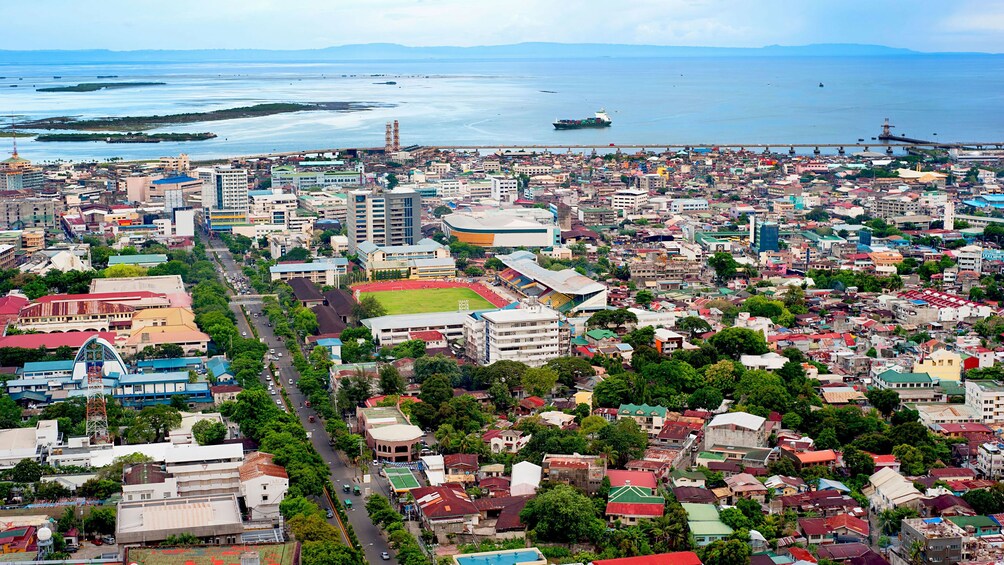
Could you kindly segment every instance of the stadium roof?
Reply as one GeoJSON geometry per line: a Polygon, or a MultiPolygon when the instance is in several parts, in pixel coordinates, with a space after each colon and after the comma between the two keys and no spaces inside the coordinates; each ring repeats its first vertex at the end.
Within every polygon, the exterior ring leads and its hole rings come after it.
{"type": "Polygon", "coordinates": [[[572,269],[565,269],[561,271],[551,271],[538,265],[534,256],[525,252],[517,252],[512,254],[497,256],[506,266],[513,269],[545,286],[561,293],[573,295],[585,295],[597,293],[607,289],[604,285],[578,273],[572,269]]]}

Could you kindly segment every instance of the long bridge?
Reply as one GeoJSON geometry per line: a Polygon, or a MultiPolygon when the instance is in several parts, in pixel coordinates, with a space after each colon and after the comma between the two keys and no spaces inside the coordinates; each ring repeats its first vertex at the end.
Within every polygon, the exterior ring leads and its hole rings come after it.
{"type": "MultiPolygon", "coordinates": [[[[509,153],[548,151],[603,150],[608,151],[641,150],[686,151],[702,149],[762,150],[765,154],[777,149],[795,155],[798,149],[808,149],[819,155],[823,149],[837,149],[838,154],[845,154],[847,149],[860,149],[867,152],[873,148],[884,149],[886,154],[892,155],[895,149],[965,149],[969,150],[1004,149],[1004,141],[950,142],[920,141],[889,143],[881,140],[869,142],[838,143],[626,143],[586,144],[497,144],[415,145],[405,149],[412,151],[465,151],[509,153]]],[[[242,156],[246,159],[276,158],[315,154],[322,155],[351,150],[369,152],[384,152],[382,147],[341,147],[266,153],[242,156]]]]}

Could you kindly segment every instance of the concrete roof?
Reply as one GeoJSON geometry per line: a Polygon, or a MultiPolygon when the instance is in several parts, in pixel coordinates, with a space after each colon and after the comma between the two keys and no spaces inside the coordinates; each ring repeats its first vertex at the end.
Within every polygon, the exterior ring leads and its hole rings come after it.
{"type": "Polygon", "coordinates": [[[393,442],[404,441],[412,441],[421,438],[424,434],[421,428],[413,425],[405,424],[393,424],[370,429],[368,432],[373,439],[379,441],[389,441],[393,442]]]}
{"type": "Polygon", "coordinates": [[[712,427],[733,425],[752,430],[760,429],[765,423],[765,418],[742,412],[735,412],[717,415],[707,426],[712,427]]]}

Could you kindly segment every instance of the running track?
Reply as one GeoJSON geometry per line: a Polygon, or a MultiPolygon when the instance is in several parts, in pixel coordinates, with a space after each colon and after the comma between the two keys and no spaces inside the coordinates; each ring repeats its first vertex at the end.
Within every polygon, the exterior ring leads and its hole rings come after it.
{"type": "Polygon", "coordinates": [[[395,280],[363,283],[352,286],[353,296],[358,301],[361,292],[377,292],[447,288],[467,288],[475,292],[493,305],[500,308],[508,305],[510,301],[496,293],[488,287],[481,283],[474,283],[439,281],[395,280]]]}

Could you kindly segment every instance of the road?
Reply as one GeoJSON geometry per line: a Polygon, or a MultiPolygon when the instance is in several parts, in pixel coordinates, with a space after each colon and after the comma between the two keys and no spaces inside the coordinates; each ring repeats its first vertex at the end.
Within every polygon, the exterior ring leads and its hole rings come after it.
{"type": "MultiPolygon", "coordinates": [[[[264,339],[269,348],[282,356],[273,362],[281,384],[286,390],[293,409],[306,429],[312,433],[311,441],[315,449],[328,464],[331,471],[331,480],[337,492],[331,492],[332,497],[347,497],[353,501],[353,508],[347,511],[348,518],[362,546],[367,563],[382,563],[381,552],[391,552],[379,529],[371,522],[363,506],[362,496],[344,495],[341,491],[341,484],[358,484],[356,468],[346,466],[328,442],[328,437],[320,417],[316,417],[314,423],[309,423],[309,415],[317,415],[313,410],[304,406],[305,397],[296,386],[288,384],[291,378],[294,383],[299,380],[298,370],[292,366],[290,353],[284,342],[276,336],[267,324],[268,320],[264,315],[253,317],[254,312],[261,313],[261,299],[244,295],[237,298],[230,306],[236,315],[238,329],[249,337],[253,336],[246,317],[241,310],[241,305],[247,308],[259,337],[264,339]]],[[[224,273],[237,273],[241,271],[231,254],[217,239],[207,244],[207,253],[216,253],[224,273]]],[[[372,486],[386,496],[387,490],[384,484],[370,483],[359,487],[372,486]]],[[[338,528],[337,516],[328,521],[338,528]]],[[[268,369],[260,376],[264,382],[268,369]]],[[[388,563],[397,563],[393,555],[388,563]]]]}

